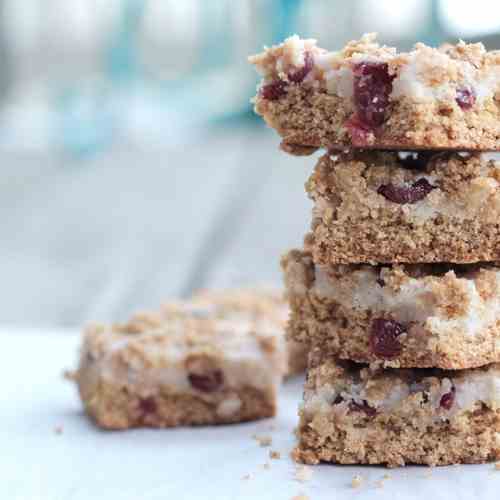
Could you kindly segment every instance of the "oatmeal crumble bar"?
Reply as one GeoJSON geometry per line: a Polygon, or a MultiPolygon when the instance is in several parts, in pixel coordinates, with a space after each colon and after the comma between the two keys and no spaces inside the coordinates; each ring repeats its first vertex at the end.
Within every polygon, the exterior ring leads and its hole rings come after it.
{"type": "Polygon", "coordinates": [[[293,250],[283,257],[282,264],[291,311],[287,334],[292,338],[319,347],[340,358],[366,363],[375,363],[390,367],[436,367],[446,369],[465,369],[500,361],[500,266],[492,263],[457,265],[443,264],[371,265],[315,265],[309,253],[293,250]]]}
{"type": "Polygon", "coordinates": [[[497,150],[500,137],[500,51],[487,52],[482,44],[467,44],[461,42],[436,49],[418,42],[410,53],[398,53],[394,48],[378,45],[375,34],[367,34],[357,41],[350,42],[340,51],[330,52],[318,47],[315,40],[305,40],[293,35],[280,45],[272,47],[249,59],[263,78],[254,102],[256,112],[283,137],[284,149],[293,152],[296,144],[301,155],[320,147],[339,149],[352,146],[356,147],[386,149],[405,149],[450,148],[462,150],[497,150]]]}
{"type": "Polygon", "coordinates": [[[312,251],[315,262],[326,264],[348,263],[427,262],[452,262],[461,263],[500,260],[500,161],[495,161],[490,154],[479,153],[429,152],[411,153],[357,150],[351,153],[327,154],[320,158],[314,172],[306,184],[307,191],[314,204],[311,232],[305,239],[306,247],[312,251]]]}
{"type": "Polygon", "coordinates": [[[110,326],[92,326],[85,329],[79,369],[76,378],[86,411],[100,427],[112,429],[123,429],[140,426],[167,427],[186,425],[220,424],[252,420],[275,415],[277,391],[283,375],[287,372],[287,354],[283,329],[283,318],[278,319],[269,311],[259,311],[257,305],[250,311],[226,304],[221,308],[222,297],[212,301],[207,293],[189,302],[165,305],[158,313],[138,314],[127,323],[110,326]]]}
{"type": "Polygon", "coordinates": [[[402,466],[409,463],[435,465],[462,463],[479,463],[500,458],[500,365],[495,364],[470,370],[448,372],[437,369],[402,369],[372,370],[362,365],[325,358],[318,349],[312,351],[297,435],[298,443],[293,455],[297,461],[312,464],[327,462],[347,464],[385,464],[391,467],[402,466]]]}

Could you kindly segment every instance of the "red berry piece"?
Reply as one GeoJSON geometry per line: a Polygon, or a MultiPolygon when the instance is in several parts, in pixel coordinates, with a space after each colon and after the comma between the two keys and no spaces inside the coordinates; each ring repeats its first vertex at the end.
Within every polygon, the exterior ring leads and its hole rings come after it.
{"type": "Polygon", "coordinates": [[[214,370],[205,374],[195,374],[193,373],[189,374],[188,378],[192,387],[202,392],[214,392],[221,388],[223,384],[223,373],[219,370],[214,370]]]}
{"type": "Polygon", "coordinates": [[[361,404],[354,401],[353,401],[349,404],[349,408],[351,411],[360,412],[364,412],[367,416],[372,417],[374,417],[377,413],[376,409],[370,406],[367,402],[368,401],[363,400],[361,404]]]}
{"type": "Polygon", "coordinates": [[[456,101],[462,110],[466,111],[472,108],[476,101],[476,94],[472,88],[459,88],[456,92],[456,101]]]}
{"type": "Polygon", "coordinates": [[[305,52],[304,57],[304,65],[300,68],[291,71],[287,74],[289,81],[298,84],[302,82],[310,72],[312,70],[314,63],[314,58],[311,52],[305,52]]]}
{"type": "Polygon", "coordinates": [[[144,398],[140,399],[139,403],[139,407],[141,412],[144,416],[156,413],[157,409],[157,405],[155,399],[152,397],[147,397],[149,398],[144,398]]]}
{"type": "Polygon", "coordinates": [[[426,151],[403,153],[398,154],[398,161],[399,165],[405,168],[413,170],[425,170],[426,167],[430,160],[435,154],[434,152],[426,151]]]}
{"type": "Polygon", "coordinates": [[[373,321],[370,338],[370,346],[373,353],[378,357],[386,359],[391,359],[396,357],[401,353],[402,347],[398,339],[399,336],[406,331],[404,326],[395,321],[381,318],[378,318],[373,321]]]}
{"type": "Polygon", "coordinates": [[[353,87],[354,95],[354,102],[357,116],[361,123],[368,128],[374,129],[382,125],[386,119],[386,113],[389,102],[389,97],[392,91],[392,82],[395,77],[389,74],[387,63],[364,62],[355,65],[353,69],[354,79],[353,87]]]}
{"type": "Polygon", "coordinates": [[[446,410],[450,410],[453,405],[455,398],[455,393],[456,389],[453,385],[450,391],[451,392],[446,393],[441,397],[440,402],[440,406],[446,410]]]}
{"type": "Polygon", "coordinates": [[[373,134],[373,130],[361,122],[357,115],[353,115],[346,121],[344,125],[347,129],[351,137],[351,141],[353,145],[361,147],[367,145],[372,134],[373,134]]]}
{"type": "Polygon", "coordinates": [[[259,92],[262,98],[267,100],[274,101],[279,99],[287,93],[287,83],[281,80],[277,80],[265,85],[261,88],[259,92]]]}
{"type": "Polygon", "coordinates": [[[425,198],[435,187],[430,184],[425,178],[421,178],[410,186],[396,186],[391,183],[383,185],[378,188],[377,192],[393,203],[402,204],[413,204],[425,198]]]}

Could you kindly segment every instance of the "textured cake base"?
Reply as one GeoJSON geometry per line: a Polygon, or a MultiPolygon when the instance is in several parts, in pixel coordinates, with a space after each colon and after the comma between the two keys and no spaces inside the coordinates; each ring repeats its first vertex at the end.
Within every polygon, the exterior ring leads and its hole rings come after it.
{"type": "Polygon", "coordinates": [[[84,382],[79,384],[80,394],[87,413],[100,428],[120,430],[138,427],[154,427],[158,428],[182,426],[209,425],[226,424],[260,419],[274,416],[276,412],[276,394],[263,392],[251,387],[247,387],[232,391],[224,391],[214,395],[173,394],[161,391],[157,394],[146,396],[141,396],[128,390],[127,387],[101,382],[91,387],[84,382]],[[239,400],[239,404],[233,405],[233,401],[239,400]],[[224,401],[231,401],[224,407],[224,401]]]}
{"type": "MultiPolygon", "coordinates": [[[[485,100],[484,105],[463,112],[458,106],[441,108],[439,103],[435,101],[416,103],[402,99],[391,103],[387,113],[388,119],[376,133],[370,135],[365,143],[353,145],[362,148],[413,150],[425,149],[498,150],[500,135],[500,102],[492,99],[485,100]]],[[[344,125],[353,112],[351,101],[324,92],[298,86],[291,86],[286,95],[275,101],[265,99],[260,96],[256,97],[255,110],[273,128],[279,133],[286,145],[284,149],[293,154],[293,145],[302,146],[298,150],[299,154],[306,154],[308,150],[302,147],[337,149],[342,149],[353,146],[350,134],[344,125]]]]}
{"type": "Polygon", "coordinates": [[[442,421],[431,424],[420,425],[418,420],[388,415],[382,415],[366,421],[366,426],[335,423],[326,417],[312,421],[302,412],[297,434],[299,442],[293,453],[293,457],[296,461],[311,464],[322,462],[330,462],[342,464],[382,464],[392,467],[402,466],[406,464],[444,465],[462,463],[479,463],[500,459],[500,412],[485,408],[480,408],[452,422],[442,421]]]}

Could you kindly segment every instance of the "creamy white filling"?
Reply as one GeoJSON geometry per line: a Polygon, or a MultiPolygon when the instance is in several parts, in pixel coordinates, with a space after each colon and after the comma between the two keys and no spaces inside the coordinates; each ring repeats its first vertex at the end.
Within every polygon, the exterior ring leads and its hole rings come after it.
{"type": "MultiPolygon", "coordinates": [[[[435,301],[430,299],[434,294],[431,284],[426,282],[422,279],[410,279],[401,286],[400,290],[396,292],[389,288],[380,286],[376,281],[377,275],[371,270],[358,270],[352,273],[352,286],[347,291],[345,285],[341,288],[328,274],[328,267],[322,266],[316,266],[316,278],[312,291],[319,296],[334,300],[348,309],[370,310],[375,313],[382,312],[390,312],[394,319],[403,323],[418,322],[428,331],[440,336],[452,338],[458,334],[472,336],[482,333],[500,317],[500,298],[496,296],[487,301],[483,300],[472,279],[461,278],[465,285],[469,300],[463,315],[452,319],[445,317],[435,301]]],[[[500,272],[496,272],[497,282],[500,286],[500,272]]]]}
{"type": "MultiPolygon", "coordinates": [[[[342,396],[345,401],[353,401],[360,403],[367,401],[370,406],[381,412],[387,412],[396,411],[412,393],[419,392],[424,389],[424,383],[421,387],[412,387],[402,380],[394,379],[393,383],[389,392],[379,399],[370,397],[370,384],[351,384],[348,391],[337,391],[333,385],[326,384],[313,390],[309,389],[305,392],[303,407],[308,413],[327,413],[332,412],[333,403],[337,396],[342,396]]],[[[472,409],[476,403],[481,402],[493,409],[500,408],[500,369],[492,368],[486,371],[480,370],[471,370],[455,379],[442,378],[439,389],[435,393],[430,395],[429,403],[436,411],[440,409],[441,396],[450,392],[455,386],[455,395],[451,411],[454,414],[472,409]]]]}
{"type": "MultiPolygon", "coordinates": [[[[224,321],[218,320],[217,329],[204,343],[190,342],[180,322],[178,330],[170,321],[168,332],[160,329],[141,334],[115,335],[114,340],[110,340],[102,354],[91,363],[92,369],[103,379],[111,383],[119,384],[124,382],[145,391],[152,390],[160,385],[167,386],[175,391],[186,392],[194,390],[189,381],[189,373],[184,362],[188,357],[205,354],[205,347],[209,348],[209,353],[215,348],[217,354],[208,354],[214,361],[214,367],[223,373],[225,387],[237,388],[247,386],[263,389],[275,387],[279,384],[286,367],[286,342],[282,331],[278,330],[274,324],[262,322],[254,323],[239,321],[224,321]],[[270,341],[273,345],[273,349],[267,349],[260,343],[270,341]],[[258,331],[257,337],[249,332],[258,331]],[[126,364],[121,360],[126,356],[126,364]],[[141,353],[136,356],[130,353],[141,353]]],[[[87,355],[84,345],[83,359],[87,355]]]]}
{"type": "MultiPolygon", "coordinates": [[[[451,197],[439,190],[433,190],[423,199],[413,204],[397,205],[397,208],[403,212],[406,219],[414,224],[423,224],[427,221],[438,216],[457,219],[464,221],[481,217],[485,223],[495,222],[500,215],[500,205],[499,184],[497,180],[492,177],[488,177],[487,166],[482,173],[483,177],[477,177],[463,187],[463,192],[458,195],[451,197]]],[[[313,216],[320,217],[334,213],[335,208],[331,202],[321,196],[316,196],[313,211],[313,216]]],[[[367,198],[374,207],[389,204],[394,207],[393,203],[384,199],[375,191],[367,193],[367,198]]],[[[418,179],[424,178],[432,185],[437,186],[438,178],[434,175],[421,174],[418,179]]],[[[407,182],[408,187],[413,182],[407,182]]]]}

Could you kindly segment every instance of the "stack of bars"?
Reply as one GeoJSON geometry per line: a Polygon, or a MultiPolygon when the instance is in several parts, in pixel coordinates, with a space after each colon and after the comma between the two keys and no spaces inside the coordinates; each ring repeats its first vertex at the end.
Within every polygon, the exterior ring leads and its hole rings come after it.
{"type": "Polygon", "coordinates": [[[418,44],[406,54],[378,44],[374,35],[367,35],[335,53],[318,48],[315,41],[294,37],[251,58],[263,78],[255,102],[256,111],[282,136],[282,150],[302,156],[323,148],[329,152],[320,158],[305,188],[314,204],[311,231],[305,238],[304,249],[291,251],[281,260],[291,312],[287,335],[311,346],[294,458],[304,463],[381,464],[396,466],[412,463],[433,465],[483,462],[500,458],[500,295],[500,171],[491,153],[500,147],[500,52],[487,52],[481,44],[448,45],[437,49],[418,44]]]}

